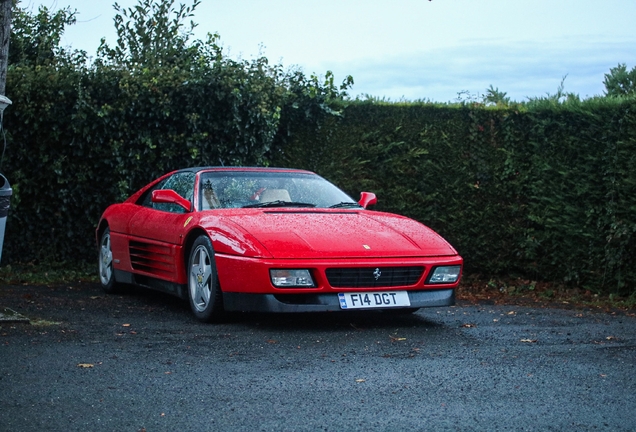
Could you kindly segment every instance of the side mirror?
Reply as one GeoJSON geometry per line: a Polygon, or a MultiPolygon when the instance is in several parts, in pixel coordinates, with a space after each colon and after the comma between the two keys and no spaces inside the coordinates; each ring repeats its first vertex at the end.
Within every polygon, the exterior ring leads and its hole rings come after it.
{"type": "Polygon", "coordinates": [[[156,190],[152,192],[152,203],[159,203],[176,204],[182,207],[188,212],[192,211],[192,206],[191,202],[185,199],[178,194],[174,190],[168,189],[161,190],[156,190]]]}
{"type": "Polygon", "coordinates": [[[366,209],[368,206],[375,205],[377,202],[377,198],[375,194],[370,192],[361,192],[361,196],[359,201],[358,202],[362,207],[366,209]]]}

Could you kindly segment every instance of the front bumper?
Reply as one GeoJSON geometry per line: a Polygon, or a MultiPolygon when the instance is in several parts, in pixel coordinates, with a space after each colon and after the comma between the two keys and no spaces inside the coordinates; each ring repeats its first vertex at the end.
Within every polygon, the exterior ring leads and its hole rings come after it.
{"type": "MultiPolygon", "coordinates": [[[[264,312],[293,313],[342,311],[337,293],[321,294],[258,294],[231,292],[223,292],[223,299],[225,311],[264,312]]],[[[427,290],[407,291],[410,299],[409,309],[450,306],[455,304],[455,289],[428,289],[427,290]]],[[[400,309],[395,307],[382,309],[375,308],[366,310],[385,310],[400,309]]],[[[354,309],[358,311],[365,309],[354,309]]]]}

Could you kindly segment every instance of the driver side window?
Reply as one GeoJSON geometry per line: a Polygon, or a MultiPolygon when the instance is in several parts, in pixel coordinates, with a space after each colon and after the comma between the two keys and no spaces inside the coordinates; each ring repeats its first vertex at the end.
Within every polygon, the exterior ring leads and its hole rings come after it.
{"type": "Polygon", "coordinates": [[[182,197],[192,202],[193,198],[195,173],[191,172],[181,172],[173,175],[162,181],[146,192],[140,202],[142,206],[148,207],[163,211],[174,213],[184,213],[185,209],[178,205],[165,203],[152,203],[152,193],[154,190],[169,189],[173,190],[182,197]]]}

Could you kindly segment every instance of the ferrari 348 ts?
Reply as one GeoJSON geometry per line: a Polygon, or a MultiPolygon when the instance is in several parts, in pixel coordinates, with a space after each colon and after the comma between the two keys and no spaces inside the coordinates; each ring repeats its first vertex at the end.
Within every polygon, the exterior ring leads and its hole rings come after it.
{"type": "Polygon", "coordinates": [[[328,181],[309,171],[277,168],[202,167],[178,170],[160,177],[121,203],[109,206],[103,214],[96,231],[99,254],[99,274],[102,288],[110,294],[130,284],[166,291],[188,300],[195,317],[206,322],[217,320],[227,311],[296,312],[361,310],[374,309],[412,312],[422,307],[453,305],[464,261],[449,243],[425,225],[406,217],[367,209],[377,201],[374,193],[362,192],[358,203],[328,181]]]}

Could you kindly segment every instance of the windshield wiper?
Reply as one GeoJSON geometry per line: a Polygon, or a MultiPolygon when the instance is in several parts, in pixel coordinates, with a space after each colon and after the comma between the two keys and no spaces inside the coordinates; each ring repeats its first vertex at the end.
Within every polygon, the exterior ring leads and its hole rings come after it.
{"type": "Polygon", "coordinates": [[[243,208],[255,208],[276,207],[315,207],[315,204],[299,202],[293,202],[287,201],[277,200],[275,201],[244,205],[243,208]]]}
{"type": "Polygon", "coordinates": [[[352,202],[340,202],[340,203],[332,205],[328,208],[342,208],[351,207],[360,208],[363,207],[358,204],[359,203],[352,202]]]}

